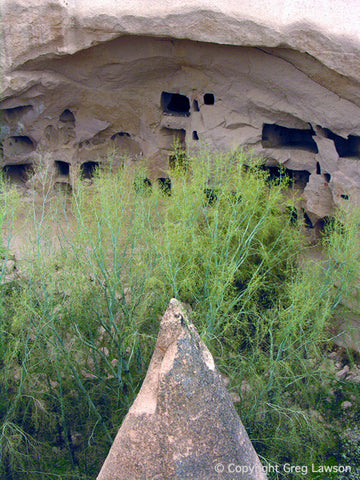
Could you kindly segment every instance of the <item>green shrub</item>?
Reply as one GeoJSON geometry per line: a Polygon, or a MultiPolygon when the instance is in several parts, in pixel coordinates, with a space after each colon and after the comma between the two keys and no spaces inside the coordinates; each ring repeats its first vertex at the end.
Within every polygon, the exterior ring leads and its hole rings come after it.
{"type": "MultiPolygon", "coordinates": [[[[324,238],[329,259],[319,263],[299,263],[299,255],[308,247],[301,222],[296,225],[291,216],[295,203],[286,174],[273,183],[257,161],[242,153],[213,155],[205,151],[193,156],[175,150],[178,160],[171,171],[171,194],[165,195],[159,186],[144,184],[145,172],[97,171],[91,186],[79,181],[71,201],[44,188],[41,204],[31,210],[32,225],[27,226],[29,245],[15,285],[0,284],[2,309],[0,395],[0,452],[4,460],[0,467],[0,475],[8,479],[69,478],[94,479],[122,420],[138,391],[147,369],[158,330],[159,320],[171,297],[177,297],[190,307],[192,320],[215,357],[217,365],[230,379],[230,389],[241,397],[238,409],[257,451],[270,463],[324,462],[337,446],[337,432],[330,428],[331,416],[324,407],[324,399],[335,383],[335,371],[324,361],[324,351],[330,340],[329,323],[340,301],[348,299],[349,285],[356,285],[359,266],[358,250],[354,247],[358,225],[355,215],[342,216],[341,229],[337,220],[330,226],[324,238]]],[[[13,213],[2,204],[0,220],[5,223],[11,220],[13,213]]]]}

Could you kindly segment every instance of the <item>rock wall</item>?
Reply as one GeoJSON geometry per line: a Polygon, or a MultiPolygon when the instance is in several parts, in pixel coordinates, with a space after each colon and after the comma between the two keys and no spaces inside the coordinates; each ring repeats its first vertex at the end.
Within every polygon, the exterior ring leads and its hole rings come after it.
{"type": "Polygon", "coordinates": [[[96,165],[112,162],[130,167],[146,164],[150,180],[168,177],[172,146],[176,138],[184,147],[195,148],[203,144],[212,149],[233,149],[245,146],[263,157],[265,164],[275,169],[281,164],[288,170],[303,197],[303,205],[312,224],[332,214],[335,205],[350,201],[357,201],[360,194],[360,34],[357,27],[360,19],[360,4],[341,2],[309,2],[271,2],[271,7],[259,0],[250,3],[227,0],[220,7],[210,1],[158,2],[94,2],[37,0],[33,2],[9,0],[2,3],[2,78],[0,108],[2,114],[0,138],[2,150],[1,165],[18,182],[26,182],[30,169],[40,163],[47,165],[57,184],[72,185],[79,173],[90,178],[96,165]]]}

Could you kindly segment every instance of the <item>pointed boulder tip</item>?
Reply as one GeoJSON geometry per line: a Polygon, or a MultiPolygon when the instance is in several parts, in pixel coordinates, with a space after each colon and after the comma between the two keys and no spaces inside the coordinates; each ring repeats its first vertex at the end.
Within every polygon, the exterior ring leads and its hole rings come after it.
{"type": "Polygon", "coordinates": [[[222,379],[216,368],[213,357],[201,339],[193,324],[188,320],[185,307],[176,299],[171,299],[161,322],[157,341],[147,374],[139,393],[123,422],[100,472],[96,480],[143,480],[147,479],[168,480],[226,480],[234,479],[234,474],[246,480],[267,480],[264,470],[236,411],[222,379]]]}

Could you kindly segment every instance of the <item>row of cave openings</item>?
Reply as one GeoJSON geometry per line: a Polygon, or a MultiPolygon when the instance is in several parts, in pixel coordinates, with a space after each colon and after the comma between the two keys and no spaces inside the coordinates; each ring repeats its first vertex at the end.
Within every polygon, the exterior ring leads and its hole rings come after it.
{"type": "MultiPolygon", "coordinates": [[[[3,167],[3,171],[5,175],[10,181],[12,183],[18,185],[24,185],[33,176],[35,172],[33,164],[29,163],[23,163],[21,164],[8,164],[3,167]]],[[[70,163],[63,161],[54,161],[54,167],[55,189],[57,184],[64,185],[64,189],[71,190],[70,179],[70,163]]],[[[97,168],[99,168],[99,162],[93,161],[88,161],[80,164],[80,177],[84,179],[92,179],[97,168]]]]}
{"type": "MultiPolygon", "coordinates": [[[[304,150],[317,154],[318,148],[316,143],[313,138],[316,134],[313,128],[306,129],[290,128],[275,124],[271,124],[265,123],[262,128],[262,144],[263,148],[291,148],[304,150]]],[[[163,91],[161,94],[161,107],[164,114],[175,116],[190,116],[191,111],[200,112],[200,99],[193,99],[192,106],[189,98],[185,95],[163,91]]],[[[339,156],[344,158],[351,157],[360,158],[360,136],[350,135],[346,138],[336,134],[329,129],[318,126],[325,138],[331,139],[334,143],[336,149],[339,156]]],[[[36,149],[36,144],[29,136],[11,136],[6,139],[6,151],[7,155],[25,155],[30,153],[36,149]]],[[[5,109],[5,113],[8,120],[16,121],[33,108],[31,104],[17,107],[5,109]]],[[[72,111],[67,108],[60,114],[59,119],[60,122],[70,127],[75,127],[75,117],[72,111]]],[[[212,93],[204,93],[202,99],[203,105],[215,105],[215,95],[212,93]]],[[[198,132],[194,130],[192,133],[193,140],[199,140],[198,132]]],[[[119,134],[129,135],[126,131],[119,134]]],[[[1,151],[5,145],[0,144],[1,151]]]]}
{"type": "MultiPolygon", "coordinates": [[[[24,185],[34,174],[34,168],[32,164],[28,163],[22,164],[10,164],[3,167],[3,171],[7,178],[15,185],[24,185]]],[[[63,161],[54,161],[55,173],[54,177],[55,179],[54,188],[57,190],[62,190],[71,193],[70,176],[70,163],[63,161]]],[[[96,171],[100,166],[99,162],[93,161],[89,161],[81,164],[80,167],[80,178],[85,179],[92,179],[96,171]]],[[[134,187],[137,192],[141,192],[150,193],[152,189],[152,182],[147,178],[146,178],[135,181],[134,187]]],[[[169,177],[161,177],[157,179],[160,190],[167,195],[171,195],[171,181],[169,177]]]]}
{"type": "MultiPolygon", "coordinates": [[[[268,182],[275,182],[285,175],[289,178],[290,182],[297,183],[304,187],[309,179],[310,172],[304,171],[294,171],[281,167],[272,166],[270,167],[264,165],[259,168],[268,172],[268,182]]],[[[305,227],[309,229],[314,229],[319,233],[323,231],[328,223],[332,221],[332,217],[326,217],[319,219],[314,225],[304,208],[298,209],[293,206],[286,208],[286,213],[292,225],[297,225],[301,216],[303,217],[305,227]]],[[[134,188],[137,193],[146,196],[151,196],[153,185],[149,178],[139,178],[134,183],[134,188]]],[[[218,190],[215,188],[203,188],[205,205],[211,207],[218,199],[218,190]]],[[[167,196],[171,196],[171,179],[167,177],[165,178],[158,178],[157,182],[161,192],[167,196]]],[[[235,198],[241,202],[241,195],[237,195],[233,192],[235,198]]],[[[342,195],[343,198],[348,199],[348,195],[342,195]]]]}
{"type": "MultiPolygon", "coordinates": [[[[262,130],[262,146],[265,148],[291,148],[304,150],[317,154],[318,148],[316,143],[313,138],[316,134],[313,128],[306,129],[290,128],[275,124],[264,123],[262,130]]],[[[360,136],[350,135],[346,138],[336,134],[329,129],[318,126],[324,136],[333,141],[339,157],[347,158],[352,157],[360,158],[360,136]]],[[[189,98],[185,95],[163,91],[161,95],[161,107],[164,114],[176,116],[190,116],[191,110],[191,103],[189,98]]],[[[205,93],[203,96],[203,105],[215,105],[215,95],[212,93],[205,93]]],[[[192,110],[196,112],[200,111],[199,100],[195,98],[192,103],[192,110]]],[[[199,140],[198,132],[194,130],[192,135],[194,140],[199,140]]]]}
{"type": "MultiPolygon", "coordinates": [[[[310,172],[306,171],[296,171],[277,166],[263,166],[259,167],[268,173],[268,181],[271,182],[281,181],[281,178],[286,175],[291,185],[300,188],[305,188],[310,176],[310,172]]],[[[35,173],[32,164],[18,164],[16,165],[6,165],[3,169],[5,174],[16,184],[25,184],[28,179],[35,173]]],[[[67,193],[71,193],[72,189],[69,182],[70,170],[70,163],[62,161],[55,161],[55,173],[57,181],[54,184],[54,190],[61,191],[67,193]],[[63,181],[58,177],[62,177],[63,181]]],[[[99,162],[89,161],[80,165],[80,176],[84,179],[92,179],[99,166],[99,162]]],[[[135,181],[134,186],[135,192],[147,196],[151,194],[153,185],[149,178],[140,178],[135,181]]],[[[167,196],[171,196],[171,179],[168,177],[161,177],[156,180],[161,192],[167,196]]],[[[321,231],[326,224],[327,218],[321,219],[314,226],[304,209],[302,213],[307,228],[317,228],[321,231]]],[[[216,189],[206,188],[204,193],[207,200],[207,204],[211,206],[217,199],[217,194],[216,189]]],[[[287,213],[289,214],[291,223],[296,223],[298,220],[298,210],[293,206],[287,213]]],[[[330,181],[331,178],[329,174],[324,174],[326,180],[330,181]]],[[[349,200],[349,195],[341,195],[342,199],[349,200]]],[[[318,163],[317,170],[317,174],[322,174],[318,163]]]]}

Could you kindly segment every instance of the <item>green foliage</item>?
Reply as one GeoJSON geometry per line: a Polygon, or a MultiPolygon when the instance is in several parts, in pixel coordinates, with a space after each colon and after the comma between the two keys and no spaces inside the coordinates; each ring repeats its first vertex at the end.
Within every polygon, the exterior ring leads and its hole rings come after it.
{"type": "MultiPolygon", "coordinates": [[[[176,297],[190,306],[192,318],[202,337],[214,355],[218,366],[230,379],[230,389],[240,396],[239,412],[258,452],[270,463],[324,462],[339,443],[337,434],[331,426],[332,416],[324,406],[325,398],[336,383],[334,369],[325,361],[324,352],[330,340],[329,323],[342,301],[350,301],[358,294],[355,287],[359,272],[358,218],[353,211],[330,224],[323,240],[328,256],[325,262],[299,264],[299,256],[307,247],[301,222],[296,225],[289,214],[294,206],[288,179],[283,175],[273,183],[253,158],[250,168],[244,153],[211,155],[206,151],[190,157],[177,145],[174,154],[174,167],[171,171],[171,194],[166,196],[158,185],[148,185],[145,172],[97,171],[91,185],[79,181],[71,201],[44,188],[40,204],[34,204],[27,216],[33,223],[27,226],[29,242],[16,282],[9,282],[5,274],[0,278],[1,332],[0,411],[0,475],[7,479],[63,478],[94,479],[122,420],[138,391],[147,369],[157,333],[159,320],[171,297],[176,297]]],[[[0,217],[4,233],[11,234],[18,195],[7,187],[2,190],[0,217]]],[[[5,241],[4,271],[10,243],[5,241]]]]}

